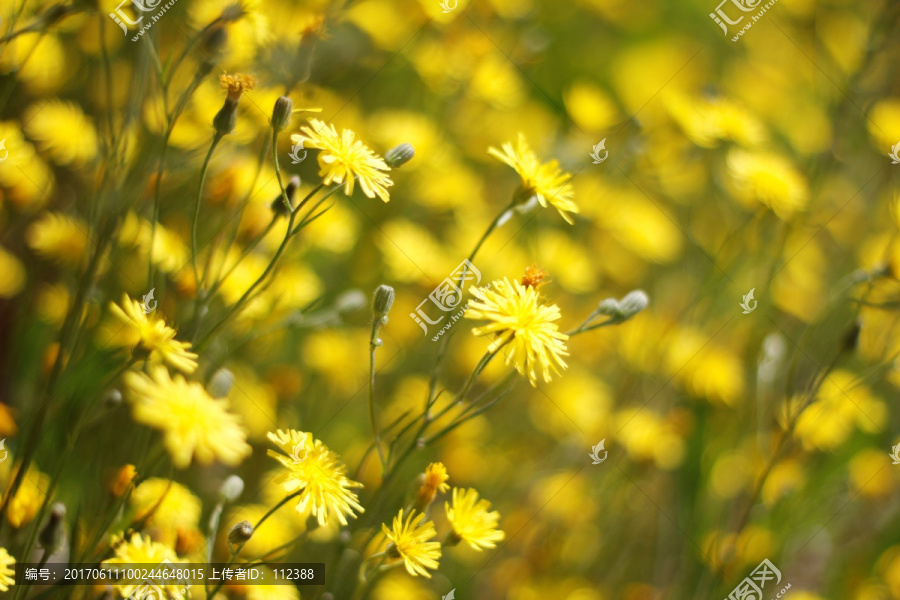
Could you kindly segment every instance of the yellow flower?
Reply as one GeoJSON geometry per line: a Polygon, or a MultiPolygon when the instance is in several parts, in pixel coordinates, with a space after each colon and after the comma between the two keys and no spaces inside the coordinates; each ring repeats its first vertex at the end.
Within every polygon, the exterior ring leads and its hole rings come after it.
{"type": "Polygon", "coordinates": [[[508,279],[493,281],[490,288],[471,288],[477,300],[470,303],[464,317],[471,319],[485,319],[491,322],[486,325],[473,328],[473,333],[478,336],[494,333],[499,335],[489,347],[489,352],[495,352],[507,343],[512,341],[506,364],[513,362],[519,373],[528,377],[532,385],[536,386],[537,377],[535,367],[539,365],[545,381],[551,381],[550,369],[559,374],[559,369],[568,367],[562,357],[568,354],[564,342],[569,336],[558,331],[558,326],[553,322],[560,318],[559,308],[554,304],[542,304],[540,295],[534,287],[527,287],[516,281],[510,283],[508,279]]]}
{"type": "Polygon", "coordinates": [[[513,168],[519,175],[522,181],[517,195],[527,202],[531,197],[536,197],[541,206],[545,207],[549,204],[556,208],[562,217],[569,223],[573,223],[569,213],[579,213],[578,206],[573,202],[574,191],[570,181],[570,175],[560,170],[556,160],[542,164],[528,145],[524,136],[519,134],[517,149],[510,143],[503,144],[502,151],[492,147],[488,149],[488,153],[513,168]]]}
{"type": "MultiPolygon", "coordinates": [[[[112,535],[111,546],[114,550],[114,557],[103,561],[103,566],[125,566],[129,565],[156,566],[166,560],[176,563],[180,560],[174,551],[163,544],[154,541],[138,533],[133,535],[127,540],[121,535],[112,535]]],[[[122,584],[114,586],[123,598],[128,598],[134,590],[145,584],[139,583],[133,584],[122,584]]],[[[157,583],[164,591],[174,597],[182,590],[181,586],[172,584],[165,585],[157,583]]]]}
{"type": "Polygon", "coordinates": [[[246,440],[246,433],[240,425],[237,417],[226,411],[226,401],[212,399],[199,383],[187,382],[183,376],[177,374],[173,380],[164,366],[150,367],[150,375],[134,372],[125,373],[125,381],[133,407],[133,415],[135,420],[163,431],[165,445],[176,468],[186,468],[194,456],[200,464],[208,464],[217,459],[226,465],[233,466],[238,464],[252,451],[246,440]]]}
{"type": "Polygon", "coordinates": [[[360,483],[351,480],[346,476],[347,468],[339,461],[338,456],[310,434],[294,430],[278,430],[267,435],[268,439],[278,446],[286,455],[268,449],[268,454],[283,465],[286,470],[274,480],[289,494],[300,491],[296,510],[301,513],[316,516],[320,526],[326,526],[330,517],[336,517],[342,525],[347,525],[346,515],[356,517],[353,511],[364,512],[356,494],[350,489],[362,487],[360,483]]]}
{"type": "Polygon", "coordinates": [[[26,278],[26,272],[24,267],[20,261],[12,254],[0,247],[0,298],[10,298],[15,296],[23,289],[26,278]]]}
{"type": "Polygon", "coordinates": [[[14,574],[15,576],[14,566],[16,561],[8,552],[5,548],[0,548],[0,591],[7,592],[10,586],[14,585],[14,574]]]}
{"type": "MultiPolygon", "coordinates": [[[[45,490],[49,489],[50,479],[47,475],[41,473],[35,468],[29,468],[14,496],[10,500],[7,509],[7,520],[14,528],[19,528],[31,522],[37,514],[45,500],[46,496],[45,490]]],[[[15,474],[8,481],[13,482],[15,474]]]]}
{"type": "Polygon", "coordinates": [[[157,364],[164,362],[171,367],[188,374],[193,373],[197,367],[196,354],[189,351],[191,344],[187,342],[180,342],[174,339],[175,330],[167,326],[163,320],[154,314],[145,314],[140,302],[131,299],[127,294],[123,294],[121,305],[111,304],[110,309],[114,316],[130,326],[130,335],[126,336],[127,344],[136,344],[140,350],[148,354],[150,362],[157,364]]]}
{"type": "Polygon", "coordinates": [[[256,78],[250,75],[237,73],[230,75],[226,74],[220,75],[220,85],[227,90],[228,99],[235,102],[240,100],[243,93],[254,89],[257,82],[256,78]]]}
{"type": "Polygon", "coordinates": [[[291,139],[294,144],[302,141],[306,148],[320,149],[318,160],[324,185],[344,183],[344,193],[348,196],[352,194],[354,187],[354,178],[358,177],[361,188],[368,198],[380,197],[385,203],[390,200],[387,188],[394,185],[387,173],[390,169],[381,157],[376,154],[355,137],[355,133],[345,128],[339,137],[334,126],[312,118],[309,122],[312,127],[301,127],[301,134],[292,134],[291,139]]]}
{"type": "Polygon", "coordinates": [[[61,213],[45,213],[41,218],[29,226],[26,233],[26,239],[28,244],[35,252],[43,257],[53,260],[63,266],[75,267],[81,263],[87,251],[88,243],[87,229],[85,225],[61,213]]]}
{"type": "Polygon", "coordinates": [[[131,496],[130,502],[135,511],[135,519],[140,520],[149,515],[146,521],[146,528],[159,531],[158,540],[174,545],[179,530],[185,532],[198,527],[202,506],[201,502],[188,488],[171,480],[159,478],[150,478],[138,485],[131,496]]]}
{"type": "Polygon", "coordinates": [[[24,118],[24,128],[28,137],[34,141],[40,150],[47,153],[53,161],[60,165],[69,165],[80,166],[90,161],[96,156],[98,143],[96,131],[92,122],[75,103],[53,99],[46,103],[32,106],[26,111],[24,118]]]}
{"type": "Polygon", "coordinates": [[[402,558],[408,573],[414,576],[421,575],[431,579],[431,575],[426,569],[438,569],[438,560],[441,556],[441,543],[434,541],[427,541],[436,537],[436,532],[432,520],[419,525],[426,515],[420,513],[417,517],[414,510],[403,520],[404,509],[400,509],[399,514],[393,520],[392,528],[388,529],[386,525],[382,523],[382,530],[390,542],[387,551],[387,556],[391,558],[402,558]]]}
{"type": "Polygon", "coordinates": [[[803,210],[806,206],[809,194],[806,180],[786,158],[775,154],[760,152],[750,152],[739,149],[734,149],[728,153],[727,162],[728,171],[733,181],[733,187],[736,198],[742,202],[749,205],[758,202],[768,207],[782,219],[788,219],[795,213],[803,210]]]}
{"type": "Polygon", "coordinates": [[[446,482],[449,477],[445,466],[441,462],[429,464],[424,474],[424,481],[418,492],[415,504],[416,509],[422,511],[429,506],[438,492],[445,492],[450,488],[446,482]]]}
{"type": "MultiPolygon", "coordinates": [[[[246,600],[300,600],[300,595],[295,586],[291,585],[284,585],[276,584],[272,585],[258,584],[251,584],[246,587],[246,600]]],[[[261,570],[267,572],[267,576],[270,581],[274,579],[274,575],[269,569],[263,568],[261,570]]]]}
{"type": "Polygon", "coordinates": [[[445,502],[447,517],[453,529],[448,545],[452,545],[464,541],[477,551],[495,547],[497,542],[505,538],[505,533],[497,528],[500,514],[496,511],[490,511],[490,502],[484,499],[479,499],[477,491],[471,488],[467,489],[453,488],[452,493],[452,504],[445,502]]]}

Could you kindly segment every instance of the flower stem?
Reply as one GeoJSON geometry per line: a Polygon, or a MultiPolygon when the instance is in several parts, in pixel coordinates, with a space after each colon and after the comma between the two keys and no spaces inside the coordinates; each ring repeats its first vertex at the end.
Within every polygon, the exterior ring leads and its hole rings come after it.
{"type": "Polygon", "coordinates": [[[375,444],[382,467],[382,477],[386,474],[387,464],[376,419],[374,399],[375,379],[375,355],[377,348],[381,345],[381,341],[378,337],[380,329],[383,324],[385,317],[376,317],[373,321],[370,340],[369,367],[368,402],[369,414],[375,440],[375,444]]]}
{"type": "Polygon", "coordinates": [[[213,137],[211,144],[205,158],[201,169],[199,185],[195,202],[191,233],[191,263],[195,279],[197,299],[201,294],[201,283],[196,264],[197,246],[197,231],[200,214],[201,199],[205,181],[211,157],[215,149],[222,137],[222,133],[216,132],[213,137]]]}

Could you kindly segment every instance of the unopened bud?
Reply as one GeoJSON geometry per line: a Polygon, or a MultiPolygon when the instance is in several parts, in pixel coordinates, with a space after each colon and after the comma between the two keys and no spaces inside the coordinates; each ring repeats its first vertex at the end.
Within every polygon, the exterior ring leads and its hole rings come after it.
{"type": "MultiPolygon", "coordinates": [[[[294,175],[289,179],[288,183],[285,187],[284,194],[293,208],[293,199],[297,190],[302,183],[299,176],[294,175]]],[[[271,202],[271,208],[276,214],[281,215],[287,214],[288,211],[281,193],[271,202]]]]}
{"type": "Polygon", "coordinates": [[[273,111],[271,123],[276,132],[282,131],[290,125],[293,108],[293,102],[288,96],[281,96],[276,100],[273,111]]]}
{"type": "Polygon", "coordinates": [[[213,126],[217,134],[221,136],[232,133],[236,126],[237,118],[237,110],[238,102],[230,98],[226,98],[222,108],[218,111],[213,120],[213,126]]]}
{"type": "Polygon", "coordinates": [[[244,488],[244,482],[238,475],[230,475],[223,483],[220,489],[220,494],[227,502],[234,502],[241,494],[244,488]]]}
{"type": "Polygon", "coordinates": [[[335,302],[335,308],[340,313],[345,313],[352,312],[364,307],[367,301],[366,295],[361,291],[357,289],[351,289],[339,295],[335,302]]]}
{"type": "Polygon", "coordinates": [[[609,316],[618,316],[620,312],[619,304],[617,300],[613,298],[607,298],[599,303],[598,312],[601,314],[609,316]]]}
{"type": "Polygon", "coordinates": [[[213,375],[208,386],[208,391],[213,398],[222,398],[227,397],[234,383],[234,376],[232,372],[225,368],[219,368],[213,375]]]}
{"type": "Polygon", "coordinates": [[[224,47],[227,41],[227,30],[222,26],[215,26],[206,33],[203,39],[201,47],[206,55],[217,55],[224,47]]]}
{"type": "Polygon", "coordinates": [[[121,391],[117,389],[111,389],[106,392],[103,397],[103,403],[109,408],[113,408],[120,405],[123,399],[121,391]]]}
{"type": "Polygon", "coordinates": [[[387,316],[394,302],[395,293],[393,288],[387,285],[381,284],[375,291],[373,303],[373,308],[375,319],[381,319],[387,316]]]}
{"type": "Polygon", "coordinates": [[[415,151],[412,145],[408,143],[404,143],[388,151],[385,155],[385,163],[392,168],[397,168],[404,164],[413,158],[415,154],[415,151]]]}
{"type": "Polygon", "coordinates": [[[249,521],[243,520],[234,525],[227,537],[229,543],[236,546],[247,542],[252,536],[254,532],[254,528],[249,521]]]}
{"type": "Polygon", "coordinates": [[[64,519],[66,512],[65,506],[61,503],[54,503],[51,509],[49,520],[39,535],[39,541],[42,547],[51,553],[55,552],[62,544],[64,537],[64,519]]]}
{"type": "Polygon", "coordinates": [[[649,298],[645,292],[641,290],[634,290],[626,295],[620,302],[619,307],[622,314],[623,318],[627,319],[632,317],[646,308],[649,302],[649,298]]]}

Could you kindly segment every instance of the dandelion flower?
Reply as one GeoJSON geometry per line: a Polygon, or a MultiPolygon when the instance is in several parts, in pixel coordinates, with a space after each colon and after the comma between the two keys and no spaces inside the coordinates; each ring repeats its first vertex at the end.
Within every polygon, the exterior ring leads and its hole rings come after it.
{"type": "Polygon", "coordinates": [[[386,525],[382,524],[382,530],[390,542],[387,551],[387,556],[391,558],[402,558],[408,573],[414,576],[420,575],[431,579],[431,575],[426,569],[438,569],[438,560],[441,556],[441,543],[434,541],[429,541],[436,537],[434,523],[430,521],[420,524],[426,516],[420,512],[417,516],[414,510],[404,519],[404,510],[400,509],[399,514],[393,520],[392,528],[388,529],[386,525]]]}
{"type": "Polygon", "coordinates": [[[96,157],[98,146],[98,137],[94,125],[77,104],[53,99],[41,105],[34,104],[27,109],[24,119],[25,124],[24,128],[29,138],[35,141],[37,146],[59,165],[72,165],[76,167],[84,165],[96,157]]]}
{"type": "Polygon", "coordinates": [[[449,490],[449,486],[446,482],[449,478],[446,468],[442,463],[438,462],[429,464],[424,474],[424,481],[418,492],[415,504],[416,509],[422,511],[429,506],[438,492],[445,492],[449,490]]]}
{"type": "MultiPolygon", "coordinates": [[[[26,473],[14,496],[10,499],[7,509],[7,520],[13,527],[17,529],[26,525],[35,518],[46,498],[45,490],[49,489],[50,478],[35,468],[29,468],[26,473]]],[[[14,480],[13,476],[10,481],[14,480]]]]}
{"type": "Polygon", "coordinates": [[[536,288],[523,286],[519,281],[511,282],[506,278],[491,283],[490,288],[471,288],[477,300],[470,303],[464,317],[471,319],[486,319],[488,324],[473,328],[473,333],[478,336],[496,333],[497,337],[488,348],[493,353],[510,342],[510,350],[507,356],[506,364],[514,363],[518,372],[528,377],[532,385],[536,386],[537,377],[535,367],[539,366],[545,381],[551,381],[550,369],[559,374],[559,368],[567,368],[562,356],[568,355],[564,342],[569,336],[558,331],[558,326],[553,322],[560,318],[559,308],[554,304],[543,304],[536,288]]]}
{"type": "Polygon", "coordinates": [[[528,145],[524,136],[520,133],[516,149],[511,143],[503,144],[502,151],[492,147],[487,150],[489,154],[513,168],[519,175],[522,181],[517,196],[526,202],[534,196],[542,206],[552,205],[569,224],[573,223],[569,213],[578,213],[578,206],[573,202],[574,190],[570,182],[571,176],[560,170],[556,160],[542,164],[528,145]]]}
{"type": "Polygon", "coordinates": [[[182,374],[171,378],[164,366],[150,367],[150,374],[126,372],[125,381],[133,407],[134,420],[163,431],[165,445],[176,468],[186,468],[194,457],[202,464],[208,464],[217,459],[226,465],[235,466],[252,451],[246,440],[246,433],[240,425],[238,417],[226,411],[227,401],[212,399],[200,383],[186,381],[182,374]]]}
{"type": "Polygon", "coordinates": [[[6,251],[0,246],[0,298],[10,298],[16,296],[24,287],[26,279],[26,272],[25,268],[22,264],[13,254],[6,251]]]}
{"type": "Polygon", "coordinates": [[[227,90],[228,99],[234,102],[239,101],[244,92],[252,90],[255,88],[257,81],[254,76],[238,73],[229,75],[225,74],[220,76],[220,85],[227,90]]]}
{"type": "Polygon", "coordinates": [[[14,578],[15,574],[14,567],[16,561],[8,552],[5,548],[0,548],[0,591],[7,592],[10,586],[14,585],[14,578]]]}
{"type": "Polygon", "coordinates": [[[735,196],[741,202],[748,205],[758,202],[766,206],[782,219],[787,219],[806,208],[809,193],[806,180],[786,158],[775,154],[760,152],[750,152],[734,148],[727,156],[727,167],[732,179],[735,196]]]}
{"type": "Polygon", "coordinates": [[[160,478],[149,478],[136,487],[130,498],[130,503],[135,511],[135,520],[147,518],[146,523],[147,528],[160,530],[163,534],[161,541],[174,540],[178,530],[186,531],[195,528],[199,522],[202,506],[201,501],[186,487],[171,480],[160,478]]]}
{"type": "Polygon", "coordinates": [[[453,488],[452,493],[452,505],[445,502],[446,513],[453,530],[448,541],[448,546],[464,541],[477,551],[495,547],[497,542],[505,538],[504,531],[497,529],[500,514],[496,511],[490,511],[490,502],[484,499],[479,499],[477,491],[471,488],[467,489],[453,488]]]}
{"type": "MultiPolygon", "coordinates": [[[[122,535],[112,535],[111,546],[114,550],[114,557],[103,561],[104,566],[118,566],[139,565],[143,566],[158,565],[167,560],[176,564],[179,559],[174,551],[165,545],[154,541],[138,532],[126,540],[122,535]]],[[[114,586],[124,598],[129,598],[134,591],[145,584],[140,583],[122,584],[114,586]]],[[[181,586],[172,584],[167,585],[156,583],[173,598],[181,591],[181,586]]]]}
{"type": "Polygon", "coordinates": [[[354,132],[344,129],[339,137],[334,126],[312,118],[309,125],[301,128],[301,134],[292,134],[291,139],[294,144],[303,142],[306,148],[320,149],[318,160],[324,185],[333,183],[344,184],[344,193],[348,196],[352,194],[354,187],[354,178],[358,178],[365,195],[370,198],[380,197],[385,203],[390,200],[387,188],[394,185],[387,173],[390,169],[383,159],[358,140],[354,132]]]}
{"type": "Polygon", "coordinates": [[[41,218],[30,225],[26,232],[26,239],[29,246],[39,255],[64,266],[73,267],[78,266],[86,255],[89,243],[86,226],[64,214],[51,212],[43,214],[41,218]]]}
{"type": "Polygon", "coordinates": [[[363,487],[360,483],[351,480],[346,476],[347,468],[339,460],[337,455],[309,433],[293,430],[268,432],[267,438],[278,446],[285,454],[270,450],[267,454],[277,460],[287,469],[274,480],[289,494],[300,491],[299,499],[295,509],[302,514],[310,514],[316,517],[320,526],[326,526],[330,517],[336,517],[342,525],[347,525],[346,515],[355,517],[354,511],[365,512],[352,488],[363,487]]]}
{"type": "Polygon", "coordinates": [[[150,362],[158,364],[163,362],[173,368],[188,374],[193,373],[197,367],[197,354],[188,351],[192,344],[185,342],[180,342],[174,339],[175,330],[167,326],[163,320],[155,315],[149,315],[144,312],[141,303],[130,298],[127,294],[123,294],[121,305],[111,304],[110,309],[113,315],[131,327],[129,341],[135,340],[138,348],[149,355],[150,362]]]}

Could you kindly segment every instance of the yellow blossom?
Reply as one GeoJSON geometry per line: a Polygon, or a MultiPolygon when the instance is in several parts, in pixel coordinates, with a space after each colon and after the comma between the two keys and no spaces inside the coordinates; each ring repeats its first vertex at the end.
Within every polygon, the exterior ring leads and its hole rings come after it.
{"type": "Polygon", "coordinates": [[[143,352],[147,353],[149,361],[155,364],[164,363],[185,373],[193,373],[197,367],[197,354],[188,351],[192,344],[185,342],[174,340],[175,330],[167,326],[162,318],[153,313],[147,314],[140,303],[124,294],[120,305],[111,304],[110,309],[113,315],[128,327],[124,340],[124,345],[135,345],[143,352]]]}
{"type": "Polygon", "coordinates": [[[438,492],[445,492],[449,489],[449,485],[445,482],[449,479],[446,468],[441,462],[428,464],[423,477],[424,480],[418,492],[415,505],[418,510],[422,511],[429,506],[438,492]]]}
{"type": "Polygon", "coordinates": [[[809,194],[807,183],[805,179],[786,158],[775,154],[762,152],[751,152],[740,149],[732,149],[727,156],[728,171],[732,179],[733,190],[736,198],[745,204],[752,205],[757,202],[766,206],[782,219],[789,219],[796,213],[805,209],[809,194]]]}
{"type": "Polygon", "coordinates": [[[489,352],[503,351],[507,356],[506,364],[513,363],[520,374],[527,376],[532,385],[536,386],[537,376],[536,367],[540,368],[545,381],[551,381],[550,369],[558,373],[567,366],[563,359],[568,353],[564,342],[569,336],[558,331],[558,326],[553,322],[560,318],[559,308],[554,304],[543,304],[537,288],[524,286],[518,281],[511,282],[505,278],[491,283],[490,288],[470,288],[477,300],[470,302],[464,317],[476,320],[488,320],[487,324],[473,328],[473,332],[476,336],[498,334],[495,340],[489,347],[489,352]]]}
{"type": "Polygon", "coordinates": [[[52,98],[49,102],[32,105],[24,114],[25,131],[28,137],[34,141],[39,149],[47,154],[52,161],[60,165],[68,165],[81,166],[89,162],[96,156],[98,143],[96,131],[93,124],[77,104],[52,98]]]}
{"type": "Polygon", "coordinates": [[[26,278],[26,272],[24,267],[20,261],[12,254],[0,247],[0,298],[10,298],[15,296],[21,291],[24,286],[26,278]]]}
{"type": "MultiPolygon", "coordinates": [[[[50,478],[32,466],[27,472],[15,494],[8,503],[7,510],[7,520],[15,528],[23,527],[34,519],[46,498],[46,491],[50,485],[50,478]]],[[[15,474],[8,481],[13,482],[15,474]]]]}
{"type": "Polygon", "coordinates": [[[89,240],[86,226],[79,221],[61,213],[48,213],[43,214],[40,218],[29,226],[26,232],[26,239],[29,245],[36,253],[61,265],[72,267],[78,266],[83,260],[87,252],[89,240]]]}
{"type": "Polygon", "coordinates": [[[289,494],[300,491],[296,508],[299,513],[315,516],[320,526],[325,526],[332,517],[336,517],[343,526],[348,524],[346,516],[355,517],[354,511],[365,512],[352,489],[362,487],[360,483],[351,480],[346,476],[347,468],[339,460],[337,455],[309,433],[292,430],[279,430],[268,433],[268,439],[279,447],[284,454],[268,449],[268,455],[278,461],[285,469],[275,480],[289,494]]]}
{"type": "Polygon", "coordinates": [[[172,378],[163,366],[150,367],[150,374],[131,372],[125,373],[125,381],[133,408],[134,420],[163,431],[165,445],[176,468],[186,468],[194,457],[200,464],[209,464],[216,460],[231,466],[239,464],[252,451],[246,440],[246,434],[237,417],[226,410],[227,401],[211,398],[200,383],[187,382],[181,374],[172,378]]]}
{"type": "MultiPolygon", "coordinates": [[[[154,541],[140,533],[135,533],[128,540],[121,535],[112,535],[111,546],[114,551],[114,557],[103,561],[102,565],[109,567],[126,567],[130,565],[139,565],[143,566],[158,565],[167,560],[176,564],[179,559],[174,551],[163,544],[154,541]]],[[[129,598],[133,591],[144,585],[140,583],[116,584],[115,589],[125,598],[129,598]]],[[[167,593],[173,597],[181,591],[182,586],[173,584],[157,584],[167,593]]]]}
{"type": "Polygon", "coordinates": [[[426,516],[420,512],[417,516],[415,511],[410,512],[404,521],[404,510],[400,509],[398,516],[394,517],[391,530],[383,523],[382,530],[390,543],[386,552],[389,558],[403,559],[407,572],[414,576],[421,575],[427,578],[431,578],[431,574],[425,569],[438,569],[438,560],[441,556],[441,543],[432,540],[436,537],[436,532],[432,521],[421,523],[426,516]]]}
{"type": "Polygon", "coordinates": [[[516,196],[525,203],[534,196],[543,207],[552,205],[568,223],[573,224],[570,213],[579,213],[578,207],[573,201],[574,191],[570,182],[571,176],[560,170],[556,160],[542,164],[529,146],[524,136],[520,133],[517,147],[513,147],[512,143],[504,143],[501,150],[492,147],[488,149],[488,153],[511,167],[519,174],[522,182],[516,196]]]}
{"type": "Polygon", "coordinates": [[[14,571],[15,559],[8,552],[5,548],[0,548],[0,591],[5,592],[9,590],[9,587],[14,585],[15,569],[14,571]]]}
{"type": "Polygon", "coordinates": [[[301,134],[292,134],[291,139],[294,144],[302,142],[304,148],[321,150],[318,158],[323,184],[328,185],[332,183],[343,184],[345,194],[350,196],[354,188],[354,180],[358,178],[360,186],[367,197],[371,198],[380,197],[385,203],[390,200],[387,188],[394,184],[386,173],[391,170],[381,157],[373,152],[360,141],[356,139],[356,134],[345,128],[339,136],[334,126],[312,118],[309,126],[301,127],[301,134]]]}
{"type": "Polygon", "coordinates": [[[157,540],[173,546],[179,531],[188,531],[198,526],[202,507],[200,500],[186,487],[171,480],[159,478],[150,478],[140,483],[135,489],[130,498],[130,503],[135,512],[134,519],[139,520],[146,518],[145,525],[148,529],[158,532],[157,540]]]}
{"type": "Polygon", "coordinates": [[[466,489],[454,488],[452,492],[452,504],[444,502],[448,520],[454,530],[447,543],[464,541],[474,549],[480,551],[486,548],[492,548],[496,546],[496,542],[503,540],[505,536],[504,532],[497,528],[500,516],[497,511],[490,511],[491,503],[484,499],[480,499],[476,490],[470,488],[466,489]]]}

